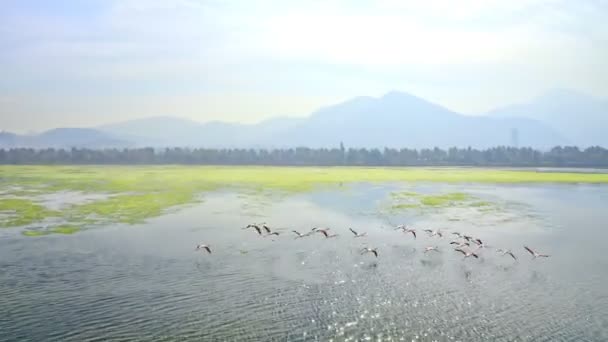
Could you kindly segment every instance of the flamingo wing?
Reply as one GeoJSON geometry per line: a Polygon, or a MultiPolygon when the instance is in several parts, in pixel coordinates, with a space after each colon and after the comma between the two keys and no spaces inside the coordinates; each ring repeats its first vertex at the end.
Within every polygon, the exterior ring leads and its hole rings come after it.
{"type": "Polygon", "coordinates": [[[527,250],[531,255],[536,256],[536,253],[528,247],[526,246],[524,246],[525,250],[527,250]]]}

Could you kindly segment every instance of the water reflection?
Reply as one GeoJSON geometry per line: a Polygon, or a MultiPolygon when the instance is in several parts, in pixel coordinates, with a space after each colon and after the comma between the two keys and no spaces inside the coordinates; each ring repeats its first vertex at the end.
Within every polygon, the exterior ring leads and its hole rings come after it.
{"type": "Polygon", "coordinates": [[[576,253],[582,248],[601,251],[607,233],[601,223],[607,220],[605,187],[576,186],[492,187],[474,186],[474,191],[525,204],[526,209],[542,214],[542,220],[524,215],[513,221],[498,223],[491,217],[478,219],[477,225],[466,225],[466,221],[450,222],[442,214],[398,213],[391,220],[449,230],[453,229],[479,236],[492,246],[512,249],[519,256],[517,262],[490,249],[481,251],[480,259],[464,258],[449,247],[450,238],[438,239],[419,234],[418,239],[389,228],[385,217],[369,215],[370,211],[392,188],[374,185],[368,196],[365,186],[349,190],[296,196],[260,206],[244,203],[254,199],[224,192],[207,198],[203,204],[150,221],[138,227],[108,227],[70,236],[51,236],[35,239],[6,234],[0,238],[0,340],[82,341],[87,340],[294,340],[353,340],[494,341],[533,340],[562,341],[580,340],[601,341],[608,339],[607,256],[603,253],[576,253]],[[272,226],[285,229],[276,241],[239,229],[255,218],[238,215],[245,206],[272,226]],[[329,226],[341,237],[327,240],[320,234],[296,240],[289,233],[292,228],[304,232],[317,225],[329,226]],[[552,258],[532,261],[522,247],[526,243],[552,253],[552,258]],[[194,246],[202,241],[214,248],[211,255],[193,252],[194,246]],[[362,245],[379,248],[379,258],[359,254],[362,245]],[[367,238],[354,238],[347,228],[368,232],[367,238]],[[441,253],[422,253],[427,245],[438,245],[441,253]],[[569,228],[576,225],[576,234],[569,228]]]}

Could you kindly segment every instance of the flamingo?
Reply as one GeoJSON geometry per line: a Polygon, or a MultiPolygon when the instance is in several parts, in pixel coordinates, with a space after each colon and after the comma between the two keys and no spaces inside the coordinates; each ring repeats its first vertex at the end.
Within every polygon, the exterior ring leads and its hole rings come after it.
{"type": "Polygon", "coordinates": [[[490,246],[484,244],[481,239],[477,238],[472,241],[476,244],[477,244],[477,248],[479,249],[484,248],[490,248],[490,246]]]}
{"type": "Polygon", "coordinates": [[[295,230],[293,230],[291,231],[297,235],[295,238],[295,239],[300,238],[302,238],[310,235],[312,233],[309,233],[303,234],[295,230]]]}
{"type": "Polygon", "coordinates": [[[353,233],[355,238],[363,237],[367,236],[367,233],[365,232],[360,234],[355,231],[354,229],[350,228],[348,229],[353,233]]]}
{"type": "Polygon", "coordinates": [[[460,241],[454,240],[455,241],[451,241],[450,244],[455,245],[456,245],[457,248],[461,248],[466,246],[468,247],[470,246],[469,242],[464,241],[460,241]]]}
{"type": "Polygon", "coordinates": [[[500,252],[502,256],[506,255],[510,255],[514,260],[517,260],[516,256],[514,255],[510,249],[505,249],[507,250],[502,249],[498,249],[497,251],[499,254],[500,252]]]}
{"type": "Polygon", "coordinates": [[[412,228],[406,228],[405,230],[404,228],[404,233],[411,233],[416,240],[416,230],[412,228]]]}
{"type": "Polygon", "coordinates": [[[404,231],[409,228],[408,227],[408,226],[404,224],[405,225],[401,225],[395,226],[397,227],[393,230],[400,230],[404,231]]]}
{"type": "Polygon", "coordinates": [[[262,234],[261,228],[258,225],[252,224],[251,224],[246,227],[242,229],[245,229],[254,228],[257,232],[259,235],[263,235],[262,234]]]}
{"type": "Polygon", "coordinates": [[[480,257],[474,252],[469,250],[466,250],[466,251],[460,248],[456,248],[455,251],[457,251],[463,254],[465,259],[466,258],[472,256],[476,258],[480,257]]]}
{"type": "Polygon", "coordinates": [[[435,230],[428,229],[424,229],[425,232],[429,233],[430,238],[431,237],[436,236],[443,237],[443,235],[441,231],[439,229],[435,230]]]}
{"type": "Polygon", "coordinates": [[[462,237],[463,238],[467,240],[468,241],[469,241],[473,240],[473,237],[468,235],[463,234],[462,237]]]}
{"type": "Polygon", "coordinates": [[[210,247],[207,245],[203,244],[199,244],[198,246],[197,244],[195,251],[201,250],[204,249],[210,254],[212,253],[210,247]]]}
{"type": "Polygon", "coordinates": [[[368,253],[373,253],[377,259],[378,256],[378,253],[377,248],[373,248],[373,249],[366,247],[362,249],[361,254],[362,255],[368,253]]]}
{"type": "Polygon", "coordinates": [[[438,247],[436,246],[428,246],[427,248],[426,246],[424,253],[426,253],[430,251],[434,251],[439,252],[438,247]]]}
{"type": "Polygon", "coordinates": [[[317,229],[316,232],[318,232],[322,233],[325,237],[326,238],[333,238],[338,236],[338,234],[331,234],[331,236],[328,232],[328,229],[317,229]]]}
{"type": "Polygon", "coordinates": [[[549,255],[543,254],[538,253],[529,248],[530,247],[525,246],[524,247],[533,257],[533,259],[535,259],[539,257],[549,257],[549,255]]]}

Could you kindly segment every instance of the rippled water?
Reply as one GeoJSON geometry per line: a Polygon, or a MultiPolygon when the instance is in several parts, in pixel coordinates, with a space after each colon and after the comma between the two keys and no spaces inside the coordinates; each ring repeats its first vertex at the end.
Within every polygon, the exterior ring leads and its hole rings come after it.
{"type": "Polygon", "coordinates": [[[134,227],[105,227],[70,236],[23,237],[11,230],[0,231],[0,341],[131,341],[240,340],[263,341],[423,340],[428,341],[608,341],[608,257],[604,246],[608,233],[608,186],[427,186],[444,190],[465,190],[483,197],[513,205],[508,211],[468,217],[467,210],[456,212],[416,211],[389,216],[372,214],[390,192],[390,186],[361,186],[339,191],[331,191],[260,201],[228,192],[207,196],[205,202],[134,227]],[[388,228],[388,221],[472,233],[494,247],[512,248],[519,258],[516,262],[489,249],[482,252],[480,259],[464,258],[449,248],[449,239],[430,238],[420,233],[417,240],[388,228]],[[287,229],[276,239],[258,237],[253,231],[240,230],[247,222],[266,221],[270,225],[287,229]],[[330,226],[340,237],[326,240],[320,235],[295,240],[288,232],[293,228],[304,232],[316,225],[330,226]],[[523,250],[524,243],[552,255],[550,259],[532,260],[523,250]],[[362,244],[379,248],[379,258],[358,254],[362,244]],[[213,247],[213,255],[193,252],[194,246],[201,241],[213,247]],[[350,226],[369,235],[357,240],[346,229],[350,226]],[[424,246],[439,245],[440,253],[423,253],[424,246]]]}

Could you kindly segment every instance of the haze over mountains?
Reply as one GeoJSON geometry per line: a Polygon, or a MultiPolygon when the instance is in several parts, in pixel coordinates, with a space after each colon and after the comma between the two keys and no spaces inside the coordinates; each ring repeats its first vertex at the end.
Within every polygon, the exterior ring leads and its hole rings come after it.
{"type": "Polygon", "coordinates": [[[608,129],[608,102],[567,90],[555,90],[535,99],[529,103],[509,106],[492,111],[483,116],[465,116],[407,93],[399,92],[390,92],[379,98],[359,97],[337,104],[319,109],[306,118],[277,118],[254,124],[239,124],[220,122],[203,123],[171,117],[154,117],[123,122],[92,128],[58,128],[35,135],[16,135],[8,132],[0,133],[0,147],[80,147],[97,148],[120,147],[163,147],[168,146],[226,148],[232,147],[261,148],[306,146],[311,147],[334,147],[343,142],[348,147],[447,148],[452,146],[482,148],[515,145],[546,149],[559,145],[576,145],[582,147],[595,145],[608,146],[608,135],[604,134],[608,129]]]}

